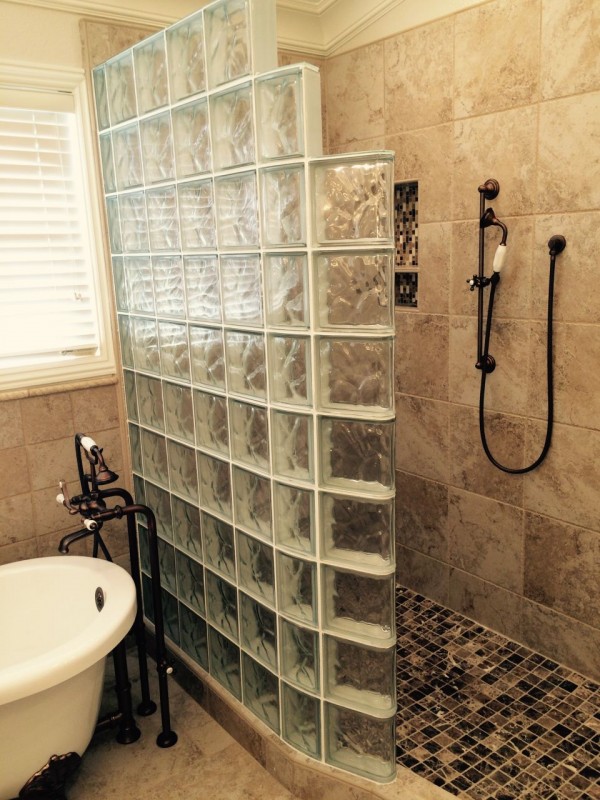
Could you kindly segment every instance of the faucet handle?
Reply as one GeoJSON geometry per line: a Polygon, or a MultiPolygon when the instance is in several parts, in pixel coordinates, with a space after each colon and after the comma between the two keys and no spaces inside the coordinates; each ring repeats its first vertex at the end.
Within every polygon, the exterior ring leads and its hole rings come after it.
{"type": "Polygon", "coordinates": [[[59,488],[60,492],[56,497],[56,502],[66,507],[70,515],[74,515],[79,512],[78,508],[72,505],[68,492],[67,487],[66,481],[60,479],[59,484],[59,488]]]}

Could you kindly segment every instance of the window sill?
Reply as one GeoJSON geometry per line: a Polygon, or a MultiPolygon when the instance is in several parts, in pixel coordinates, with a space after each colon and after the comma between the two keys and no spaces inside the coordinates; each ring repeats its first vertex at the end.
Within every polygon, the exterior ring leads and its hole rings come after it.
{"type": "Polygon", "coordinates": [[[113,385],[118,382],[116,374],[111,374],[99,377],[61,382],[38,386],[32,386],[27,388],[10,390],[0,390],[0,402],[23,399],[28,398],[99,387],[109,385],[113,385]]]}

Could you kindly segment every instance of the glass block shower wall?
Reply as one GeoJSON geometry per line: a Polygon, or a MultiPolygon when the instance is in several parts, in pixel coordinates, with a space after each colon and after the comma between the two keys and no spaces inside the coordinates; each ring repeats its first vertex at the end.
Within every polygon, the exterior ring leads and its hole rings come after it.
{"type": "MultiPolygon", "coordinates": [[[[392,153],[378,152],[322,158],[319,74],[308,64],[276,69],[275,0],[220,0],[100,66],[93,75],[136,498],[154,509],[158,524],[165,621],[170,645],[199,673],[206,671],[293,747],[327,763],[385,782],[394,776],[395,647],[394,614],[393,210],[392,153]]],[[[153,621],[146,529],[139,528],[145,615],[153,621]]]]}

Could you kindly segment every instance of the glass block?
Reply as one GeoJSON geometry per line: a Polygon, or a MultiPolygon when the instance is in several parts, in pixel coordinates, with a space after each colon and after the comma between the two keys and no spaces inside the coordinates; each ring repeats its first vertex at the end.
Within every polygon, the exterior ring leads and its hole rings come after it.
{"type": "Polygon", "coordinates": [[[377,501],[326,493],[321,495],[321,528],[323,551],[326,557],[351,562],[357,565],[371,565],[375,567],[391,567],[394,562],[394,498],[377,501]]]}
{"type": "Polygon", "coordinates": [[[203,668],[208,671],[209,667],[208,662],[208,647],[207,626],[204,620],[186,606],[180,603],[179,606],[180,630],[180,644],[181,648],[189,657],[203,668]]]}
{"type": "Polygon", "coordinates": [[[205,577],[206,595],[206,610],[208,619],[227,635],[237,641],[238,637],[238,615],[236,587],[206,569],[205,577]]]}
{"type": "Polygon", "coordinates": [[[133,335],[132,325],[130,317],[126,315],[118,314],[118,320],[119,336],[122,360],[123,366],[133,368],[134,364],[133,335]]]}
{"type": "Polygon", "coordinates": [[[171,490],[180,494],[195,502],[198,502],[198,481],[195,450],[184,445],[168,439],[167,445],[169,461],[169,473],[171,490]]]}
{"type": "Polygon", "coordinates": [[[147,190],[146,197],[150,246],[153,251],[172,250],[178,250],[180,246],[176,191],[174,187],[147,190]]]}
{"type": "Polygon", "coordinates": [[[163,431],[165,427],[163,398],[161,381],[155,378],[138,374],[137,379],[139,398],[138,404],[139,410],[140,422],[144,425],[163,431]]]}
{"type": "Polygon", "coordinates": [[[133,48],[138,106],[138,113],[141,115],[168,104],[167,70],[164,35],[162,32],[156,36],[147,39],[141,44],[133,48]]]}
{"type": "Polygon", "coordinates": [[[387,241],[393,238],[393,187],[392,182],[393,156],[367,156],[362,155],[347,159],[323,159],[314,163],[314,201],[316,238],[319,243],[333,243],[347,241],[387,241]]]}
{"type": "Polygon", "coordinates": [[[330,629],[370,639],[387,640],[394,639],[394,575],[366,575],[327,566],[323,566],[323,624],[330,629]]]}
{"type": "Polygon", "coordinates": [[[393,339],[374,339],[324,338],[319,341],[320,373],[320,403],[323,408],[371,411],[393,413],[393,339]]]}
{"type": "Polygon", "coordinates": [[[214,249],[216,245],[216,237],[212,180],[206,180],[182,184],[178,185],[179,209],[182,243],[182,250],[214,249]]]}
{"type": "Polygon", "coordinates": [[[209,654],[209,669],[212,676],[238,699],[241,699],[240,651],[238,646],[210,626],[208,626],[209,654]]]}
{"type": "Polygon", "coordinates": [[[262,325],[263,317],[262,311],[261,270],[260,256],[256,255],[244,255],[238,256],[222,255],[220,260],[221,266],[222,301],[224,318],[225,322],[244,325],[262,325]]]}
{"type": "Polygon", "coordinates": [[[145,488],[143,478],[137,475],[133,475],[133,484],[134,490],[133,494],[135,502],[139,504],[146,504],[145,493],[145,488]]]}
{"type": "Polygon", "coordinates": [[[138,523],[137,529],[138,535],[139,561],[141,570],[145,571],[149,575],[151,571],[149,549],[148,532],[147,528],[138,523]]]}
{"type": "Polygon", "coordinates": [[[269,438],[268,415],[267,409],[231,400],[230,405],[230,412],[232,443],[233,457],[251,466],[256,466],[269,471],[269,438]]]}
{"type": "Polygon", "coordinates": [[[175,561],[175,550],[173,546],[159,537],[157,543],[161,586],[171,592],[177,593],[177,583],[175,561]]]}
{"type": "Polygon", "coordinates": [[[275,606],[275,577],[274,572],[273,549],[265,543],[245,534],[236,530],[237,547],[239,585],[261,600],[275,606]]]}
{"type": "Polygon", "coordinates": [[[174,178],[175,172],[175,167],[170,113],[167,111],[140,121],[140,133],[142,158],[145,180],[146,184],[154,183],[174,178]]]}
{"type": "Polygon", "coordinates": [[[117,310],[127,312],[129,309],[129,304],[125,274],[123,266],[123,258],[120,256],[113,256],[111,260],[112,264],[112,270],[116,304],[117,310]]]}
{"type": "Polygon", "coordinates": [[[283,736],[292,746],[315,758],[319,758],[321,751],[320,718],[320,704],[318,699],[297,691],[286,684],[282,684],[282,696],[283,712],[282,716],[283,736]]]}
{"type": "Polygon", "coordinates": [[[190,361],[187,334],[187,327],[183,324],[159,322],[158,329],[161,351],[162,375],[185,381],[190,381],[190,361]]]}
{"type": "Polygon", "coordinates": [[[104,130],[110,126],[106,80],[105,69],[103,65],[93,69],[92,74],[97,123],[99,130],[104,130]]]}
{"type": "Polygon", "coordinates": [[[234,535],[232,525],[202,512],[202,522],[204,553],[205,563],[210,566],[230,580],[236,581],[236,569],[234,535]]]}
{"type": "Polygon", "coordinates": [[[392,252],[375,252],[369,253],[338,252],[318,254],[315,261],[318,293],[319,325],[324,328],[367,326],[391,328],[393,324],[393,263],[392,252]]]}
{"type": "Polygon", "coordinates": [[[388,716],[394,713],[396,708],[396,689],[395,685],[396,661],[396,653],[395,646],[385,649],[371,647],[326,635],[324,639],[325,679],[325,692],[328,697],[343,704],[361,708],[372,713],[382,712],[388,716]]]}
{"type": "Polygon", "coordinates": [[[133,67],[133,60],[131,51],[127,51],[118,57],[106,62],[105,67],[110,119],[112,126],[136,116],[136,104],[133,67]]]}
{"type": "Polygon", "coordinates": [[[128,419],[135,421],[139,421],[136,388],[136,378],[135,373],[124,370],[123,375],[125,399],[128,419]]]}
{"type": "Polygon", "coordinates": [[[145,476],[158,483],[168,487],[168,470],[166,442],[163,436],[158,435],[146,430],[141,430],[141,444],[144,469],[143,471],[145,476]]]}
{"type": "Polygon", "coordinates": [[[208,107],[206,99],[201,99],[172,110],[172,118],[177,178],[184,178],[210,171],[212,163],[208,118],[208,107]]]}
{"type": "Polygon", "coordinates": [[[128,427],[130,450],[132,462],[132,469],[140,473],[143,473],[143,468],[141,442],[141,437],[140,428],[136,425],[129,423],[128,427]]]}
{"type": "Polygon", "coordinates": [[[303,254],[292,254],[280,255],[266,254],[264,258],[265,270],[265,299],[267,323],[272,326],[277,327],[281,326],[305,328],[309,326],[307,262],[307,257],[303,254]]]}
{"type": "Polygon", "coordinates": [[[154,314],[155,310],[151,260],[149,256],[128,256],[123,259],[123,266],[131,310],[135,312],[154,314]]]}
{"type": "Polygon", "coordinates": [[[210,106],[212,133],[214,170],[224,169],[253,163],[255,159],[254,142],[253,109],[252,84],[248,84],[211,97],[210,106]]]}
{"type": "Polygon", "coordinates": [[[323,484],[375,492],[391,490],[394,485],[394,421],[375,422],[341,419],[321,418],[322,473],[323,484]]]}
{"type": "Polygon", "coordinates": [[[194,390],[194,409],[196,425],[196,443],[198,447],[204,448],[228,455],[229,451],[229,438],[227,401],[224,397],[194,390]]]}
{"type": "Polygon", "coordinates": [[[200,522],[200,514],[199,509],[187,502],[173,495],[171,497],[173,535],[175,544],[190,553],[197,559],[202,559],[202,542],[200,522]]]}
{"type": "Polygon", "coordinates": [[[165,429],[168,434],[194,444],[194,418],[191,388],[165,382],[163,386],[165,417],[165,429]]]}
{"type": "Polygon", "coordinates": [[[314,563],[290,556],[280,552],[278,556],[278,592],[279,610],[287,615],[296,618],[302,623],[317,624],[316,567],[314,563]]]}
{"type": "Polygon", "coordinates": [[[104,192],[111,193],[116,190],[116,180],[113,156],[112,142],[110,133],[105,133],[99,135],[99,145],[101,160],[104,192]]]}
{"type": "Polygon", "coordinates": [[[258,247],[259,241],[256,176],[254,171],[220,178],[215,181],[215,188],[219,246],[223,248],[248,247],[258,247]]]}
{"type": "Polygon", "coordinates": [[[142,164],[138,124],[137,122],[115,130],[112,135],[115,173],[116,186],[119,191],[130,188],[141,186],[143,182],[142,164]]]}
{"type": "Polygon", "coordinates": [[[207,58],[209,84],[211,88],[251,73],[248,7],[246,0],[225,0],[221,2],[212,4],[205,14],[207,58]]]}
{"type": "Polygon", "coordinates": [[[154,295],[156,312],[157,316],[180,317],[185,317],[185,303],[183,283],[183,273],[182,260],[180,256],[153,256],[152,261],[152,272],[154,288],[154,295]]]}
{"type": "Polygon", "coordinates": [[[272,412],[273,469],[276,474],[283,476],[287,476],[302,480],[311,480],[313,475],[313,422],[312,417],[274,410],[272,412]]]}
{"type": "Polygon", "coordinates": [[[149,241],[145,197],[143,191],[119,196],[119,211],[120,215],[122,248],[124,253],[135,253],[149,251],[149,241]]]}
{"type": "Polygon", "coordinates": [[[167,29],[166,33],[169,67],[169,77],[171,93],[171,101],[174,102],[206,89],[206,82],[204,58],[204,28],[202,15],[200,12],[167,29]]]}
{"type": "Polygon", "coordinates": [[[176,550],[176,562],[178,593],[178,598],[203,615],[205,612],[204,585],[204,572],[201,564],[195,560],[176,550]]]}
{"type": "Polygon", "coordinates": [[[170,640],[179,647],[180,639],[178,605],[176,597],[172,594],[162,588],[161,593],[163,616],[165,633],[165,637],[170,640]]]}
{"type": "Polygon", "coordinates": [[[133,350],[134,362],[137,369],[160,374],[160,352],[159,348],[157,326],[155,320],[146,318],[136,317],[132,317],[133,337],[133,350]]]}
{"type": "Polygon", "coordinates": [[[312,491],[275,483],[274,490],[275,513],[274,517],[275,539],[278,544],[305,553],[315,554],[314,531],[314,495],[312,491]]]}
{"type": "Polygon", "coordinates": [[[230,392],[266,398],[265,348],[264,335],[236,331],[226,331],[225,337],[227,357],[228,385],[230,392]]]}
{"type": "Polygon", "coordinates": [[[117,197],[107,197],[105,201],[106,205],[108,233],[110,250],[112,254],[118,254],[123,252],[123,243],[121,231],[119,201],[117,197]]]}
{"type": "Polygon", "coordinates": [[[382,719],[371,717],[353,710],[342,708],[326,703],[325,707],[326,741],[326,761],[330,764],[374,780],[383,782],[392,780],[396,774],[394,728],[394,718],[382,719]]]}
{"type": "Polygon", "coordinates": [[[145,503],[154,513],[156,520],[156,526],[158,535],[167,540],[173,540],[172,516],[170,498],[170,493],[146,480],[144,487],[145,499],[145,503]]]}
{"type": "Polygon", "coordinates": [[[246,595],[240,591],[240,632],[242,645],[251,652],[253,656],[271,668],[276,670],[278,661],[277,656],[277,625],[276,614],[265,606],[246,595]]]}
{"type": "Polygon", "coordinates": [[[279,733],[279,683],[276,676],[245,653],[242,653],[243,695],[245,705],[277,733],[279,733]]]}
{"type": "Polygon", "coordinates": [[[187,311],[190,319],[212,322],[220,322],[221,318],[219,274],[218,260],[216,256],[190,256],[183,258],[187,301],[187,311]]]}
{"type": "Polygon", "coordinates": [[[301,337],[272,335],[269,338],[269,359],[271,399],[279,402],[303,405],[307,405],[311,402],[310,373],[310,339],[301,337]]]}
{"type": "Polygon", "coordinates": [[[194,383],[205,385],[212,388],[225,389],[225,365],[223,335],[222,330],[189,326],[192,377],[194,383]]]}
{"type": "Polygon", "coordinates": [[[227,518],[231,519],[232,510],[230,468],[228,463],[212,457],[203,453],[198,453],[197,457],[200,492],[200,500],[203,505],[227,518]]]}
{"type": "Polygon", "coordinates": [[[233,466],[234,501],[237,523],[266,538],[272,539],[271,516],[271,487],[270,480],[249,471],[233,466]]]}
{"type": "Polygon", "coordinates": [[[294,166],[283,168],[271,168],[261,171],[261,190],[263,214],[263,232],[264,240],[267,246],[288,245],[298,245],[306,243],[305,217],[304,206],[305,201],[304,180],[304,166],[294,166]]]}
{"type": "Polygon", "coordinates": [[[304,150],[302,123],[302,86],[300,72],[281,74],[256,82],[259,146],[261,159],[269,159],[301,155],[304,150]]]}
{"type": "Polygon", "coordinates": [[[286,620],[280,618],[280,633],[282,642],[281,651],[281,673],[288,680],[298,686],[315,692],[319,690],[319,635],[315,631],[301,627],[286,620]]]}

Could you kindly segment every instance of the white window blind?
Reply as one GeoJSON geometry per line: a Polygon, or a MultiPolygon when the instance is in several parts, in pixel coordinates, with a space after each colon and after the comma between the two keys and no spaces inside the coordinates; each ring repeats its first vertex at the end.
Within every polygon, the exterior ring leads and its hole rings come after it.
{"type": "MultiPolygon", "coordinates": [[[[74,111],[64,109],[69,100],[59,94],[53,103],[63,108],[0,107],[0,367],[41,363],[97,353],[100,343],[88,222],[77,121],[74,111]]],[[[36,102],[33,92],[29,97],[29,105],[47,106],[48,102],[36,102]]]]}

